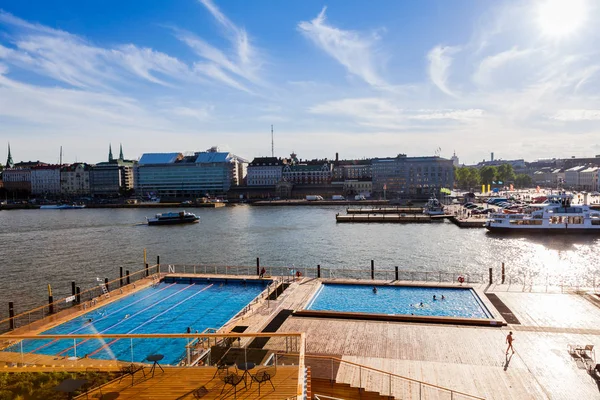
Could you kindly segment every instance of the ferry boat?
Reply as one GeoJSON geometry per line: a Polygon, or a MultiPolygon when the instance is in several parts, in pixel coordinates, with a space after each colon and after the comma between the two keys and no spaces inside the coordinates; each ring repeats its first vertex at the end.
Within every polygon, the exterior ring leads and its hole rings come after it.
{"type": "Polygon", "coordinates": [[[445,214],[443,205],[434,197],[433,197],[428,200],[428,201],[423,210],[423,213],[427,215],[443,215],[445,214]]]}
{"type": "Polygon", "coordinates": [[[593,233],[600,234],[600,212],[592,209],[587,204],[572,205],[573,195],[564,193],[559,195],[549,195],[547,200],[541,204],[531,204],[523,213],[508,214],[500,212],[491,214],[486,223],[486,228],[491,232],[562,233],[593,233]]]}
{"type": "Polygon", "coordinates": [[[40,206],[40,209],[55,209],[62,210],[77,209],[81,209],[85,208],[85,205],[67,204],[60,204],[58,205],[44,205],[40,206]]]}
{"type": "Polygon", "coordinates": [[[148,225],[168,225],[179,224],[194,223],[199,222],[199,217],[192,213],[184,211],[178,212],[168,212],[160,214],[156,214],[154,218],[147,218],[148,225]]]}

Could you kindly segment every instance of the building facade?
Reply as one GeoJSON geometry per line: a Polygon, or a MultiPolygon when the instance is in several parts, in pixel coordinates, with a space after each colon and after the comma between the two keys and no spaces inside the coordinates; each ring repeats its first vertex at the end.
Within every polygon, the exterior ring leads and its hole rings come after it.
{"type": "Polygon", "coordinates": [[[333,171],[333,180],[338,181],[364,179],[372,180],[372,159],[365,159],[363,160],[342,160],[334,164],[333,171]]]}
{"type": "Polygon", "coordinates": [[[571,168],[570,168],[565,171],[564,186],[565,189],[579,190],[579,175],[580,171],[584,170],[588,167],[582,166],[576,166],[571,168]]]}
{"type": "Polygon", "coordinates": [[[248,164],[247,168],[246,183],[247,186],[275,186],[282,178],[282,173],[284,165],[287,161],[274,157],[257,157],[259,158],[254,158],[252,162],[248,164]]]}
{"type": "Polygon", "coordinates": [[[31,193],[31,168],[8,168],[4,170],[2,175],[3,177],[4,187],[8,193],[9,192],[18,193],[23,195],[27,195],[31,193]]]}
{"type": "Polygon", "coordinates": [[[386,158],[374,159],[372,164],[373,184],[373,192],[381,194],[385,191],[390,199],[394,195],[401,197],[426,197],[432,195],[440,195],[440,188],[452,188],[454,184],[454,167],[452,161],[435,156],[429,157],[407,157],[403,153],[394,158],[386,158]]]}
{"type": "Polygon", "coordinates": [[[127,193],[134,188],[134,167],[136,161],[124,160],[123,156],[122,145],[120,149],[119,159],[113,159],[111,145],[109,149],[108,161],[98,163],[91,168],[90,175],[90,191],[93,196],[104,197],[112,197],[127,193]]]}
{"type": "Polygon", "coordinates": [[[595,192],[598,191],[599,169],[598,167],[589,167],[579,172],[579,183],[578,190],[595,192]]]}
{"type": "Polygon", "coordinates": [[[300,185],[319,185],[330,184],[333,176],[332,169],[332,164],[326,161],[318,162],[320,161],[314,161],[314,162],[284,165],[282,173],[282,179],[287,182],[300,185]]]}
{"type": "Polygon", "coordinates": [[[70,165],[64,166],[61,169],[61,191],[63,195],[72,196],[85,196],[90,194],[90,177],[91,165],[84,163],[75,163],[70,165]]]}
{"type": "Polygon", "coordinates": [[[136,193],[142,196],[153,195],[168,198],[188,198],[201,197],[207,194],[218,195],[226,193],[231,187],[240,185],[245,177],[247,161],[229,152],[219,152],[217,148],[212,148],[204,152],[197,152],[186,155],[179,153],[147,153],[142,156],[134,169],[134,178],[136,193]]]}
{"type": "Polygon", "coordinates": [[[35,166],[31,168],[31,191],[33,195],[46,195],[55,196],[61,194],[61,167],[58,165],[47,165],[43,166],[35,166]]]}

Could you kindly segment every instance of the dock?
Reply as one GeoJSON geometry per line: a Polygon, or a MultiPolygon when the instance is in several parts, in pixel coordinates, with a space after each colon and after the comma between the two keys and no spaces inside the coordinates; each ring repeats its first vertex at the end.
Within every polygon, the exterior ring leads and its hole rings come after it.
{"type": "Polygon", "coordinates": [[[461,228],[484,228],[486,223],[486,218],[481,218],[480,216],[476,216],[467,218],[460,218],[456,216],[449,216],[449,220],[456,225],[461,228]]]}
{"type": "Polygon", "coordinates": [[[423,213],[423,207],[359,207],[357,208],[347,208],[347,214],[419,214],[423,213]]]}
{"type": "Polygon", "coordinates": [[[356,214],[344,215],[336,214],[336,222],[345,223],[367,223],[371,222],[376,223],[424,223],[439,222],[452,216],[446,215],[431,215],[433,216],[422,214],[356,214]]]}

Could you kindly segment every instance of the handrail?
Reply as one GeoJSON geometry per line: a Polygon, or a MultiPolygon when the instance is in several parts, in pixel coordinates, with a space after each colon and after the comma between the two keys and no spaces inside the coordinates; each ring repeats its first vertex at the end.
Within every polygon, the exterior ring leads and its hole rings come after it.
{"type": "MultiPolygon", "coordinates": [[[[37,311],[42,310],[50,306],[61,304],[64,302],[67,297],[63,297],[62,299],[55,300],[51,303],[45,304],[24,312],[17,314],[12,317],[5,318],[0,321],[0,325],[4,323],[8,323],[12,319],[14,320],[25,315],[33,313],[37,311]]],[[[98,285],[80,292],[79,295],[81,296],[94,290],[98,290],[98,285]]],[[[145,266],[144,268],[129,274],[130,278],[146,271],[145,266]]],[[[108,282],[109,285],[116,282],[127,278],[124,276],[112,280],[108,282]]],[[[148,271],[153,268],[155,268],[159,265],[157,264],[148,267],[148,271]]],[[[156,274],[156,272],[151,274],[152,276],[156,274]]],[[[104,281],[102,284],[106,284],[104,281]]]]}
{"type": "MultiPolygon", "coordinates": [[[[329,360],[336,361],[340,363],[344,363],[362,368],[393,377],[421,384],[430,387],[447,391],[475,399],[481,400],[485,400],[485,398],[451,389],[415,379],[399,375],[372,367],[346,360],[341,359],[337,357],[324,355],[309,355],[303,354],[302,357],[303,359],[308,358],[313,358],[329,360]]],[[[297,355],[293,353],[289,353],[277,352],[277,354],[286,355],[297,355]]]]}

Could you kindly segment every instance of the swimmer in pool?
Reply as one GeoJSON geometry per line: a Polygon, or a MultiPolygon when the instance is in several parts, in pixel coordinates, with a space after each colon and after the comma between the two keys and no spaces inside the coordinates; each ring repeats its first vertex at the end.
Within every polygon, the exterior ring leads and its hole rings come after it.
{"type": "Polygon", "coordinates": [[[433,296],[433,301],[436,301],[437,299],[435,293],[433,296]]]}
{"type": "Polygon", "coordinates": [[[372,290],[375,295],[377,292],[377,288],[375,287],[374,286],[372,290]]]}
{"type": "Polygon", "coordinates": [[[441,298],[443,300],[445,300],[445,298],[443,294],[441,298]]]}
{"type": "Polygon", "coordinates": [[[129,314],[126,314],[124,318],[126,319],[129,318],[129,314]]]}
{"type": "Polygon", "coordinates": [[[424,303],[422,301],[419,306],[422,307],[424,307],[424,303]]]}

